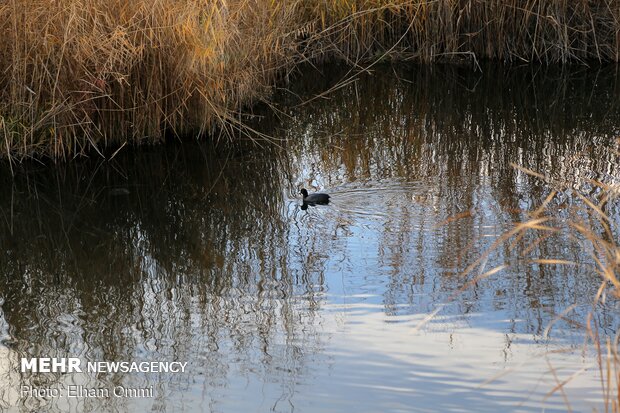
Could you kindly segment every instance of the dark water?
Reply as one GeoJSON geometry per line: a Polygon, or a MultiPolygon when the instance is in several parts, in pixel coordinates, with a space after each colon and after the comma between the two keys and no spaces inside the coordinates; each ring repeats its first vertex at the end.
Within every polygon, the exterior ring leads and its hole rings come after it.
{"type": "MultiPolygon", "coordinates": [[[[265,118],[256,127],[272,137],[273,143],[201,144],[190,143],[122,152],[109,162],[81,161],[62,166],[21,165],[12,178],[6,164],[0,175],[0,407],[16,411],[73,411],[354,412],[552,410],[602,410],[603,400],[595,353],[582,326],[591,312],[601,335],[615,335],[619,320],[616,300],[590,304],[600,285],[588,248],[565,231],[544,238],[534,232],[495,248],[472,273],[462,274],[504,233],[529,217],[555,186],[562,189],[546,212],[559,220],[586,218],[575,194],[597,195],[592,179],[618,185],[618,155],[620,78],[616,68],[484,68],[483,74],[466,68],[436,66],[432,68],[382,68],[320,98],[299,105],[347,74],[337,69],[306,73],[278,95],[278,115],[257,113],[265,118]],[[86,361],[187,361],[186,373],[20,373],[20,357],[77,357],[86,361]],[[153,388],[153,397],[68,398],[67,389],[76,383],[89,388],[153,388]],[[301,209],[299,188],[329,191],[333,201],[330,205],[301,209]],[[63,397],[19,397],[22,386],[59,389],[63,397]],[[530,258],[570,259],[580,265],[539,265],[530,258]],[[513,168],[511,162],[548,176],[547,183],[513,168]],[[474,278],[500,265],[509,267],[473,283],[474,278]],[[570,378],[563,395],[553,387],[570,378]],[[428,323],[421,323],[436,309],[442,310],[428,323]]],[[[610,202],[606,211],[614,225],[620,217],[618,202],[610,202]]]]}

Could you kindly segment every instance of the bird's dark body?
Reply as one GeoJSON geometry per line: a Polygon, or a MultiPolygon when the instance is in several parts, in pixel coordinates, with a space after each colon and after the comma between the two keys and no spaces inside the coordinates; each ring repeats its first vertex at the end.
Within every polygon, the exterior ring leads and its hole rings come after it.
{"type": "Polygon", "coordinates": [[[321,193],[317,193],[309,194],[305,188],[302,188],[300,192],[303,196],[303,202],[309,204],[313,205],[314,204],[325,204],[329,203],[330,197],[328,194],[321,193]]]}

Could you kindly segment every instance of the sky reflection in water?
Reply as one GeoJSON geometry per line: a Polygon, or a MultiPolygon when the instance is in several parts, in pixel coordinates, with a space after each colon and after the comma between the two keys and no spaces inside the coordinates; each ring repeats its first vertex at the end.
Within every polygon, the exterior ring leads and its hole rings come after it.
{"type": "MultiPolygon", "coordinates": [[[[561,393],[545,396],[556,384],[550,365],[561,381],[582,370],[566,387],[567,398],[576,411],[602,406],[593,352],[581,350],[586,336],[577,323],[584,323],[600,281],[585,267],[531,265],[518,257],[527,248],[530,256],[568,259],[589,265],[588,255],[562,233],[538,243],[534,234],[489,256],[485,269],[508,263],[508,268],[465,289],[453,302],[449,298],[476,275],[461,276],[462,271],[549,194],[550,187],[511,167],[512,162],[543,173],[575,190],[588,191],[589,178],[618,183],[614,139],[620,132],[615,69],[558,71],[551,69],[486,67],[481,75],[465,68],[436,66],[432,68],[383,68],[319,100],[297,107],[298,101],[326,88],[345,72],[307,73],[277,99],[288,115],[277,119],[268,114],[258,127],[278,139],[278,145],[241,143],[217,147],[189,143],[122,153],[111,162],[81,161],[62,166],[22,166],[14,180],[5,169],[0,176],[3,196],[0,200],[1,336],[0,404],[12,410],[89,411],[432,411],[565,410],[561,393]],[[189,374],[19,375],[19,356],[78,356],[85,360],[188,360],[189,374]],[[19,399],[17,390],[22,383],[66,388],[72,382],[94,387],[154,385],[154,399],[19,399]],[[330,192],[331,205],[301,209],[300,187],[330,192]],[[569,321],[557,321],[547,338],[543,334],[550,321],[572,304],[569,321]],[[440,314],[418,332],[417,326],[440,305],[440,314]]],[[[615,301],[598,307],[595,317],[603,332],[614,334],[618,321],[615,301]]],[[[568,220],[575,203],[570,190],[561,193],[550,209],[568,220]]],[[[619,211],[613,204],[607,212],[616,223],[619,211]]]]}

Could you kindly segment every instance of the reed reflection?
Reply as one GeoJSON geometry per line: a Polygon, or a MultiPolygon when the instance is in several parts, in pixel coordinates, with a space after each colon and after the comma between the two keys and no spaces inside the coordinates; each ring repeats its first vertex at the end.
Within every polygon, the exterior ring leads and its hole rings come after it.
{"type": "MultiPolygon", "coordinates": [[[[501,234],[529,217],[526,212],[541,204],[552,189],[512,167],[513,163],[541,173],[567,190],[557,205],[558,216],[568,218],[573,209],[570,189],[598,191],[589,179],[618,184],[615,138],[620,128],[617,94],[620,84],[616,67],[587,71],[576,69],[483,67],[483,73],[472,73],[468,68],[434,66],[392,69],[394,76],[366,76],[319,103],[312,102],[292,111],[283,134],[291,143],[286,150],[301,171],[296,185],[313,185],[317,188],[336,188],[335,201],[343,200],[353,226],[368,225],[368,217],[375,218],[376,235],[365,243],[377,252],[377,274],[389,274],[390,282],[377,290],[384,296],[386,311],[398,313],[397,304],[410,303],[409,311],[415,311],[446,299],[446,291],[456,291],[472,279],[457,276],[501,234]]],[[[591,263],[579,246],[560,233],[541,242],[533,235],[524,237],[516,249],[505,248],[490,258],[488,265],[511,264],[511,271],[465,291],[454,313],[485,312],[488,306],[509,311],[510,318],[527,320],[525,331],[541,333],[545,325],[570,303],[579,303],[579,317],[589,312],[589,303],[598,288],[598,279],[590,272],[573,268],[543,268],[530,265],[517,258],[526,250],[541,257],[557,257],[585,264],[591,263]]],[[[306,99],[301,89],[289,94],[290,103],[299,95],[306,99]]],[[[618,206],[609,205],[611,216],[618,216],[618,206]]],[[[339,78],[330,72],[324,78],[339,78]]],[[[327,83],[320,86],[325,89],[334,86],[327,83]]]]}
{"type": "MultiPolygon", "coordinates": [[[[550,189],[510,166],[513,162],[567,184],[566,194],[557,199],[557,215],[567,217],[573,206],[569,191],[589,185],[589,177],[616,183],[617,158],[614,137],[619,130],[618,75],[611,69],[587,72],[488,67],[480,74],[461,67],[382,69],[381,75],[366,75],[322,99],[296,107],[297,102],[329,87],[335,73],[305,75],[279,101],[288,107],[288,118],[266,118],[259,126],[277,139],[276,144],[243,142],[214,146],[191,143],[121,153],[110,162],[82,161],[60,166],[19,166],[14,178],[5,170],[0,175],[4,196],[0,198],[1,339],[11,364],[1,382],[3,407],[19,404],[21,409],[102,410],[150,409],[164,411],[191,406],[238,402],[231,410],[244,410],[243,393],[262,394],[268,408],[287,411],[295,407],[301,388],[322,380],[338,352],[326,350],[341,325],[332,321],[334,304],[385,316],[397,322],[411,322],[413,316],[429,312],[473,279],[459,276],[499,236],[545,199],[550,189]],[[184,376],[114,374],[73,378],[90,385],[155,385],[157,397],[150,401],[42,400],[21,401],[6,389],[43,380],[65,386],[69,378],[62,375],[32,376],[15,374],[21,356],[78,356],[86,360],[164,359],[189,361],[192,373],[184,376]],[[299,188],[330,189],[331,205],[307,208],[298,194],[299,188]]],[[[547,323],[571,304],[577,304],[575,319],[583,317],[597,288],[596,276],[574,268],[533,266],[518,259],[523,251],[587,263],[590,257],[559,234],[542,240],[529,236],[489,257],[488,266],[511,263],[509,270],[468,287],[444,314],[459,315],[501,313],[511,324],[484,328],[529,335],[538,342],[547,323]]],[[[559,322],[556,328],[571,342],[579,341],[574,324],[559,322]]],[[[603,308],[599,325],[612,329],[617,319],[611,308],[603,308]]],[[[620,219],[617,205],[609,205],[608,215],[620,219]]]]}
{"type": "MultiPolygon", "coordinates": [[[[25,170],[9,186],[12,196],[2,199],[7,224],[2,234],[2,283],[0,289],[9,337],[4,343],[19,355],[78,356],[88,360],[131,360],[140,358],[193,361],[194,373],[223,381],[234,364],[265,365],[264,374],[280,365],[289,375],[304,369],[302,354],[311,354],[319,344],[313,329],[320,293],[321,265],[305,277],[296,276],[299,270],[285,252],[282,234],[286,225],[278,181],[254,178],[277,175],[280,162],[266,151],[254,159],[242,159],[243,154],[227,149],[223,157],[208,156],[203,148],[182,146],[155,153],[128,154],[107,165],[89,163],[64,166],[41,171],[25,170]],[[304,353],[295,349],[305,347],[304,353]]],[[[185,383],[170,383],[170,387],[188,385],[192,380],[184,376],[185,383]]],[[[162,404],[174,389],[170,388],[157,401],[162,404]]],[[[121,375],[99,379],[117,381],[121,375]]],[[[27,383],[30,377],[18,377],[27,383]]]]}

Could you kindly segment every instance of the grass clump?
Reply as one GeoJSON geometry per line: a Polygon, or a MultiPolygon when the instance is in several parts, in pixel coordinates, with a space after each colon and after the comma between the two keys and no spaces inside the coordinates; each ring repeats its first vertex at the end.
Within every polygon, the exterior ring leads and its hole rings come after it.
{"type": "Polygon", "coordinates": [[[234,120],[234,109],[245,103],[265,96],[276,72],[272,67],[287,59],[280,51],[286,49],[287,16],[284,7],[269,1],[256,0],[253,5],[209,1],[151,0],[124,1],[72,0],[60,2],[15,0],[0,7],[0,36],[6,40],[0,48],[2,104],[0,112],[6,124],[21,124],[24,131],[16,142],[13,133],[0,132],[7,146],[5,156],[45,155],[54,158],[63,158],[124,143],[154,143],[162,140],[167,133],[181,135],[194,131],[210,131],[215,124],[230,125],[234,120]]]}
{"type": "MultiPolygon", "coordinates": [[[[592,299],[592,307],[583,324],[570,319],[567,314],[572,312],[577,304],[570,305],[546,327],[544,337],[548,334],[555,322],[562,320],[583,328],[586,334],[584,352],[590,344],[596,353],[604,408],[606,412],[620,412],[620,355],[619,351],[620,333],[612,337],[600,323],[607,301],[620,301],[620,249],[618,219],[618,210],[615,206],[620,195],[620,187],[616,179],[593,179],[587,175],[588,169],[570,171],[566,180],[541,174],[518,165],[512,164],[519,172],[545,184],[549,193],[539,207],[527,212],[528,218],[500,236],[483,255],[476,260],[464,271],[463,275],[473,274],[475,269],[480,268],[480,273],[470,284],[503,270],[507,265],[501,265],[483,273],[487,259],[493,251],[506,246],[511,252],[519,244],[521,253],[518,260],[537,266],[581,266],[600,279],[600,284],[592,299]],[[583,261],[573,261],[560,256],[548,256],[540,245],[553,240],[557,237],[574,244],[586,256],[583,261]]],[[[563,388],[585,369],[560,382],[556,376],[557,385],[548,395],[557,392],[562,394],[567,403],[567,410],[571,410],[563,388]]],[[[617,149],[612,147],[603,149],[617,155],[617,149]]],[[[466,285],[458,294],[471,285],[466,285]]]]}
{"type": "Polygon", "coordinates": [[[296,0],[284,3],[271,0],[137,0],[132,2],[91,0],[41,1],[11,0],[0,5],[0,103],[1,124],[20,127],[0,128],[3,157],[41,156],[62,159],[85,153],[101,152],[126,144],[157,143],[169,135],[222,131],[242,127],[238,118],[244,106],[268,97],[276,80],[299,62],[320,59],[341,59],[353,64],[385,58],[424,60],[455,59],[562,62],[619,61],[620,52],[620,0],[553,0],[547,1],[475,0],[296,0]]]}
{"type": "Polygon", "coordinates": [[[459,58],[494,59],[505,61],[530,62],[534,61],[566,63],[572,61],[618,61],[620,54],[620,2],[616,0],[527,1],[507,0],[425,0],[403,1],[373,0],[340,0],[306,2],[306,12],[320,21],[323,34],[329,34],[331,47],[346,58],[370,57],[387,53],[393,56],[428,61],[459,58]]]}
{"type": "MultiPolygon", "coordinates": [[[[547,225],[527,228],[536,232],[541,239],[548,237],[553,233],[565,235],[580,247],[591,260],[590,267],[591,271],[600,277],[600,284],[592,303],[592,311],[588,314],[585,326],[589,340],[596,350],[605,412],[620,412],[620,355],[618,351],[620,336],[617,332],[614,338],[610,337],[599,324],[600,308],[608,300],[618,301],[620,297],[620,245],[618,241],[617,210],[614,206],[620,195],[620,187],[617,182],[605,182],[589,178],[570,185],[565,182],[559,182],[546,176],[518,167],[524,172],[545,182],[552,189],[543,204],[531,214],[535,218],[545,220],[547,225]],[[567,218],[563,219],[556,218],[552,208],[557,195],[569,192],[572,205],[567,218]]],[[[579,265],[579,263],[557,258],[533,257],[531,262],[543,265],[579,265]]],[[[553,389],[560,391],[570,379],[553,389]]],[[[616,148],[606,148],[614,153],[618,153],[616,148]]]]}

